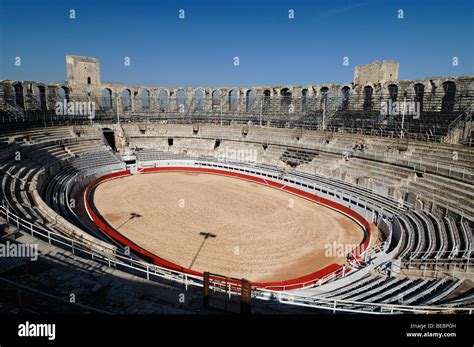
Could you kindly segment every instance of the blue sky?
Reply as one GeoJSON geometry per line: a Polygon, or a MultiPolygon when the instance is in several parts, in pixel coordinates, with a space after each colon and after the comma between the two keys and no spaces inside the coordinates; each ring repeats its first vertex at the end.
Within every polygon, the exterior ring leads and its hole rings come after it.
{"type": "Polygon", "coordinates": [[[102,81],[119,82],[133,85],[168,86],[196,86],[295,85],[333,82],[344,83],[352,81],[354,65],[380,60],[394,59],[400,62],[399,79],[413,79],[437,76],[474,75],[474,5],[472,0],[334,0],[330,1],[310,0],[190,0],[186,1],[158,0],[0,0],[0,79],[31,80],[50,82],[60,81],[66,78],[65,54],[71,54],[97,57],[101,61],[102,81]],[[404,9],[404,20],[397,19],[397,9],[404,9]],[[22,66],[14,66],[15,56],[22,57],[22,66]],[[295,18],[291,20],[287,17],[289,8],[295,10],[295,18]],[[76,10],[76,20],[69,19],[69,9],[76,10]],[[181,21],[178,17],[179,9],[184,9],[186,18],[181,21]],[[123,64],[125,55],[130,57],[131,65],[127,67],[123,64]],[[342,57],[349,57],[350,66],[343,66],[342,57]],[[453,66],[451,59],[458,56],[459,66],[453,66]],[[235,55],[240,58],[240,66],[233,65],[235,55]]]}

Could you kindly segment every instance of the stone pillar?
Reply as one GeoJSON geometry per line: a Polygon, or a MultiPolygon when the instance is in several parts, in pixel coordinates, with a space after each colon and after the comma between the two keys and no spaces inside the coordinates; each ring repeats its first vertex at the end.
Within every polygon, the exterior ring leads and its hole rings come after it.
{"type": "Polygon", "coordinates": [[[168,100],[168,112],[176,112],[176,91],[175,89],[169,89],[168,100]]]}
{"type": "Polygon", "coordinates": [[[211,113],[212,111],[212,89],[206,89],[208,88],[204,89],[204,105],[203,109],[205,113],[211,113]]]}
{"type": "Polygon", "coordinates": [[[228,96],[229,89],[225,88],[222,88],[219,90],[221,94],[221,99],[222,113],[227,113],[229,108],[229,94],[228,96]]]}

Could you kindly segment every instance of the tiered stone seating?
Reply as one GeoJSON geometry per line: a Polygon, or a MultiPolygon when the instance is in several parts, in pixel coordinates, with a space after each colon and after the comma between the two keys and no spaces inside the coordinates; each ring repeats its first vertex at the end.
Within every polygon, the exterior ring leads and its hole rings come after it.
{"type": "Polygon", "coordinates": [[[134,152],[137,157],[137,161],[142,162],[153,161],[164,160],[168,160],[185,159],[189,158],[188,156],[181,154],[176,154],[168,152],[166,152],[156,149],[150,148],[145,149],[134,152]]]}
{"type": "Polygon", "coordinates": [[[348,160],[343,162],[339,169],[355,177],[363,177],[370,178],[372,181],[388,188],[405,186],[407,182],[411,180],[414,175],[413,171],[407,169],[394,167],[393,165],[381,163],[375,163],[370,161],[351,158],[348,160]]]}
{"type": "Polygon", "coordinates": [[[54,127],[50,128],[42,128],[23,130],[17,130],[6,132],[1,132],[0,139],[4,141],[7,139],[8,143],[21,142],[37,143],[74,138],[77,136],[72,132],[72,127],[54,127]]]}
{"type": "Polygon", "coordinates": [[[316,151],[287,148],[283,153],[280,158],[284,162],[289,165],[293,167],[302,164],[306,164],[312,161],[319,153],[316,151]]]}
{"type": "Polygon", "coordinates": [[[84,170],[82,169],[97,167],[111,165],[120,163],[120,160],[109,150],[103,149],[101,151],[99,147],[98,150],[94,152],[85,153],[75,158],[68,163],[73,168],[77,170],[84,170]]]}
{"type": "Polygon", "coordinates": [[[80,156],[84,154],[94,152],[101,148],[105,147],[105,146],[101,140],[89,140],[85,141],[81,141],[65,145],[65,150],[75,156],[80,156]]]}
{"type": "MultiPolygon", "coordinates": [[[[222,127],[206,125],[194,133],[193,126],[167,125],[155,125],[141,133],[143,125],[123,124],[124,132],[137,156],[138,162],[164,160],[187,159],[203,156],[215,161],[226,149],[255,151],[257,161],[251,165],[265,167],[280,172],[289,171],[294,177],[310,180],[323,187],[328,187],[362,200],[371,201],[376,206],[393,214],[393,219],[399,221],[402,228],[403,244],[398,254],[386,262],[397,261],[404,263],[463,258],[470,259],[472,247],[472,233],[470,222],[474,213],[471,201],[474,196],[472,185],[460,179],[449,178],[435,173],[419,172],[407,167],[394,165],[382,156],[370,160],[355,156],[344,159],[341,150],[350,151],[358,136],[337,133],[327,144],[325,133],[315,133],[303,132],[300,139],[294,131],[250,127],[245,136],[241,126],[231,126],[222,131],[222,127]],[[421,196],[425,204],[412,206],[412,211],[387,194],[378,194],[373,190],[375,183],[386,188],[404,188],[421,196]],[[448,212],[433,208],[446,203],[450,204],[448,212]],[[369,177],[373,184],[360,181],[359,177],[369,177]],[[426,204],[432,198],[436,198],[437,206],[426,204]],[[291,160],[299,165],[295,168],[291,168],[291,160]],[[430,206],[430,212],[421,210],[430,206]],[[173,138],[172,144],[168,139],[173,138]]],[[[81,172],[121,163],[119,159],[96,137],[98,130],[91,127],[90,133],[85,125],[77,137],[78,128],[51,129],[48,135],[41,135],[37,130],[3,134],[0,140],[0,173],[3,194],[12,211],[28,220],[55,231],[70,235],[72,226],[87,235],[94,232],[87,229],[68,208],[65,198],[66,187],[81,172]],[[41,191],[43,197],[54,211],[71,223],[57,223],[51,216],[35,205],[31,190],[41,169],[50,170],[55,165],[62,169],[47,179],[41,191]],[[22,161],[15,161],[11,154],[4,155],[13,145],[20,149],[24,157],[22,161]]],[[[370,303],[429,305],[437,303],[458,287],[461,281],[439,278],[434,280],[390,275],[383,276],[370,273],[364,277],[336,290],[322,294],[325,298],[353,300],[370,303]]],[[[424,161],[437,160],[444,165],[449,163],[449,147],[432,153],[424,145],[412,144],[400,155],[415,157],[419,155],[424,161]]],[[[365,141],[367,147],[362,154],[374,153],[391,146],[391,139],[370,138],[365,141]]],[[[471,168],[472,162],[471,154],[460,150],[462,164],[471,168]]],[[[368,308],[360,306],[361,311],[368,308]]]]}
{"type": "Polygon", "coordinates": [[[472,189],[472,185],[470,184],[439,176],[435,176],[430,174],[426,174],[421,178],[417,178],[409,182],[408,189],[415,192],[426,199],[427,204],[436,206],[456,213],[460,215],[474,216],[474,207],[472,203],[474,200],[474,192],[472,189]]]}

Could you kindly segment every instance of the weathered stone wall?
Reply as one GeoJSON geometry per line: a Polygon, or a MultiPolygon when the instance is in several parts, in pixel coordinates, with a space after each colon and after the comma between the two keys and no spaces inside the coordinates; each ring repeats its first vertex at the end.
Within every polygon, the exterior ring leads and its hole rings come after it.
{"type": "Polygon", "coordinates": [[[375,61],[370,64],[364,64],[356,66],[354,72],[354,84],[359,85],[365,85],[371,83],[385,83],[389,81],[398,81],[398,74],[399,64],[398,62],[389,60],[390,61],[375,61]]]}
{"type": "MultiPolygon", "coordinates": [[[[186,107],[207,113],[221,113],[239,112],[260,113],[260,109],[266,107],[266,99],[272,99],[272,108],[278,107],[280,112],[287,112],[289,102],[295,107],[295,113],[305,112],[305,100],[310,100],[314,111],[315,104],[321,111],[325,95],[339,95],[347,89],[350,94],[349,100],[350,108],[354,110],[362,109],[365,97],[364,88],[372,89],[373,111],[378,110],[382,101],[387,101],[390,97],[389,88],[396,88],[397,99],[402,101],[405,96],[413,99],[416,88],[423,88],[424,111],[440,111],[442,102],[428,102],[432,100],[442,100],[446,93],[444,82],[454,83],[456,97],[471,94],[474,89],[474,77],[447,77],[408,81],[396,81],[398,73],[398,63],[387,61],[369,64],[369,78],[379,77],[377,82],[362,83],[356,78],[358,83],[338,84],[318,84],[297,86],[211,87],[178,87],[128,86],[124,84],[101,82],[99,61],[94,58],[67,56],[68,76],[67,83],[46,84],[41,82],[0,80],[0,96],[8,102],[19,105],[22,100],[26,109],[53,109],[57,101],[65,99],[69,101],[85,101],[89,98],[100,106],[104,106],[104,94],[110,93],[110,106],[114,110],[133,112],[151,110],[155,112],[166,111],[171,112],[178,111],[179,107],[178,103],[184,103],[186,107]],[[124,106],[126,94],[130,95],[130,106],[124,106]],[[213,102],[213,94],[216,98],[213,102]]],[[[469,103],[470,98],[458,98],[458,103],[469,103]]],[[[360,75],[363,67],[358,66],[355,73],[360,75]]],[[[459,104],[460,109],[467,106],[459,104]]]]}

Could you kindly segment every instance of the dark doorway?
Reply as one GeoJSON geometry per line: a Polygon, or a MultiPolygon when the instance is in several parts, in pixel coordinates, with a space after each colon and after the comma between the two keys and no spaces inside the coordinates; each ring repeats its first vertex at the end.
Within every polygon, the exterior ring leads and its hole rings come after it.
{"type": "Polygon", "coordinates": [[[364,92],[364,97],[363,110],[366,111],[372,111],[372,107],[373,105],[372,100],[373,88],[370,86],[365,86],[363,90],[364,92]]]}
{"type": "Polygon", "coordinates": [[[415,93],[415,102],[419,103],[420,107],[420,111],[424,110],[423,109],[423,103],[424,91],[425,87],[423,84],[419,83],[418,83],[414,85],[415,93]]]}
{"type": "Polygon", "coordinates": [[[390,84],[388,87],[389,95],[389,97],[392,102],[396,102],[398,97],[398,86],[394,84],[390,84]]]}
{"type": "Polygon", "coordinates": [[[345,86],[341,89],[342,93],[342,97],[341,110],[344,111],[348,110],[349,106],[350,98],[351,91],[349,86],[345,86]]]}
{"type": "Polygon", "coordinates": [[[442,101],[442,107],[441,107],[443,112],[453,112],[454,107],[456,90],[456,86],[454,82],[450,81],[443,82],[443,86],[444,94],[442,101]]]}
{"type": "Polygon", "coordinates": [[[46,101],[46,88],[43,86],[38,86],[38,88],[39,96],[38,94],[39,100],[39,105],[41,110],[45,110],[47,108],[46,101]]]}
{"type": "Polygon", "coordinates": [[[271,97],[271,91],[269,90],[264,90],[263,95],[263,103],[262,112],[266,114],[269,113],[270,109],[271,97]]]}
{"type": "Polygon", "coordinates": [[[115,151],[116,151],[115,137],[114,132],[112,129],[108,128],[104,128],[102,129],[104,137],[107,142],[108,145],[115,151]]]}
{"type": "Polygon", "coordinates": [[[15,102],[18,107],[23,108],[24,108],[24,101],[23,90],[23,86],[19,83],[18,83],[14,85],[15,97],[15,102]]]}

